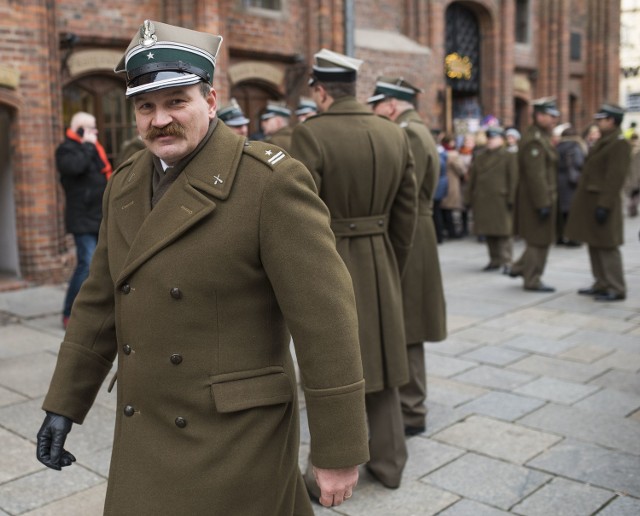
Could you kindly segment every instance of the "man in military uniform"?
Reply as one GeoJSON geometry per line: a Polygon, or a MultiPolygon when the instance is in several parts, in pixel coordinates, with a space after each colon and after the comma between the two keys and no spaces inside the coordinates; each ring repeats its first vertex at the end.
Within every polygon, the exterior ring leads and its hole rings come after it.
{"type": "Polygon", "coordinates": [[[285,106],[274,103],[268,103],[260,118],[262,130],[265,136],[264,140],[289,152],[291,148],[291,140],[293,128],[290,126],[291,110],[285,106]]]}
{"type": "Polygon", "coordinates": [[[596,301],[617,301],[626,299],[626,287],[623,272],[622,259],[619,246],[623,244],[623,222],[621,192],[630,169],[631,155],[631,146],[620,130],[625,110],[616,104],[605,103],[594,117],[602,135],[591,149],[585,161],[569,213],[566,231],[568,239],[587,242],[592,272],[595,280],[592,286],[578,290],[579,294],[593,296],[596,301]]]}
{"type": "Polygon", "coordinates": [[[406,436],[425,432],[427,411],[425,404],[427,390],[424,345],[424,341],[434,342],[446,339],[446,308],[438,253],[436,233],[432,215],[433,198],[440,171],[440,161],[435,141],[415,108],[417,95],[423,91],[400,77],[380,77],[377,81],[374,93],[367,101],[376,114],[387,117],[402,127],[408,136],[415,163],[415,170],[418,193],[418,219],[413,245],[408,257],[405,271],[402,277],[403,306],[410,376],[409,383],[399,388],[406,436]]]}
{"type": "Polygon", "coordinates": [[[217,115],[219,120],[223,122],[233,131],[237,134],[247,137],[248,135],[248,125],[250,121],[244,114],[240,106],[234,97],[232,98],[229,104],[218,111],[217,115]]]}
{"type": "Polygon", "coordinates": [[[533,101],[533,122],[521,140],[518,153],[519,177],[516,199],[514,231],[525,240],[526,246],[524,253],[513,265],[509,274],[512,277],[524,276],[524,291],[541,292],[554,292],[554,288],[543,283],[541,279],[545,267],[550,245],[556,242],[557,168],[557,153],[551,142],[551,133],[560,115],[554,97],[547,97],[533,101]]]}
{"type": "MultiPolygon", "coordinates": [[[[292,142],[292,155],[300,159],[310,170],[316,181],[320,196],[329,209],[338,251],[343,258],[352,276],[358,313],[360,341],[366,387],[366,404],[369,423],[370,453],[369,471],[385,486],[395,489],[399,486],[407,454],[398,388],[409,380],[400,275],[406,266],[415,228],[417,196],[413,159],[406,134],[398,125],[375,115],[355,98],[357,72],[362,61],[324,49],[316,54],[310,84],[313,99],[317,103],[320,114],[295,127],[292,142]]],[[[307,473],[305,480],[312,480],[307,473]]]]}
{"type": "Polygon", "coordinates": [[[110,516],[204,515],[314,515],[298,466],[299,426],[296,380],[289,344],[293,336],[306,400],[311,436],[311,456],[323,506],[339,505],[352,494],[358,475],[357,465],[368,459],[364,385],[358,342],[355,300],[349,272],[337,253],[326,207],[317,196],[313,179],[304,166],[273,145],[247,141],[218,122],[212,79],[221,37],[146,20],[115,70],[127,73],[127,97],[133,100],[137,126],[148,148],[122,166],[108,183],[103,202],[103,220],[90,274],[75,303],[44,407],[48,414],[38,434],[37,457],[53,470],[70,465],[76,460],[63,446],[73,423],[82,423],[116,356],[118,361],[116,429],[104,513],[110,516]]]}
{"type": "Polygon", "coordinates": [[[512,252],[513,210],[518,179],[518,171],[517,156],[505,147],[504,129],[494,126],[486,129],[487,142],[486,150],[475,157],[469,169],[469,182],[465,195],[465,204],[470,206],[473,212],[474,232],[485,237],[489,254],[489,263],[484,267],[483,271],[492,271],[501,269],[506,274],[510,271],[512,252]]]}
{"type": "Polygon", "coordinates": [[[317,114],[317,106],[315,102],[311,99],[305,98],[301,98],[296,109],[294,113],[295,113],[298,123],[302,123],[308,118],[317,114]]]}

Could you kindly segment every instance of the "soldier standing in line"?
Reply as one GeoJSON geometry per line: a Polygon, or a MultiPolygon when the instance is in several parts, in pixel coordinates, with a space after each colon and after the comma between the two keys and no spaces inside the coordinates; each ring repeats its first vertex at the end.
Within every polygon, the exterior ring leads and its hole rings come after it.
{"type": "Polygon", "coordinates": [[[268,103],[260,118],[262,130],[265,136],[264,141],[268,142],[281,148],[288,152],[291,150],[291,140],[293,129],[290,125],[291,111],[289,108],[275,103],[268,103]]]}
{"type": "Polygon", "coordinates": [[[512,254],[513,209],[514,205],[518,178],[517,156],[504,145],[504,130],[499,127],[490,127],[486,130],[487,140],[486,150],[475,157],[471,165],[469,173],[470,180],[466,195],[465,204],[472,207],[475,234],[485,235],[490,261],[483,271],[493,271],[502,268],[503,274],[508,274],[510,270],[512,254]]]}
{"type": "Polygon", "coordinates": [[[295,112],[294,112],[297,118],[298,123],[302,123],[308,118],[317,114],[317,106],[315,102],[311,99],[305,98],[301,98],[295,112]]]}
{"type": "Polygon", "coordinates": [[[228,127],[237,134],[247,137],[248,135],[248,125],[250,121],[244,114],[240,106],[234,97],[232,98],[229,104],[218,111],[217,116],[228,127]]]}
{"type": "Polygon", "coordinates": [[[567,235],[570,239],[587,243],[592,271],[595,281],[592,286],[578,290],[579,294],[593,296],[596,301],[617,301],[626,299],[626,286],[623,273],[622,257],[619,248],[623,243],[623,217],[621,192],[630,169],[631,149],[620,128],[624,114],[624,109],[618,105],[605,103],[594,117],[602,135],[591,149],[585,161],[567,221],[567,235]]]}
{"type": "Polygon", "coordinates": [[[522,255],[512,266],[509,276],[513,277],[524,276],[524,291],[541,292],[554,292],[555,288],[541,282],[550,246],[556,242],[557,184],[557,153],[551,142],[551,132],[560,115],[554,97],[545,97],[532,102],[533,108],[533,122],[521,140],[518,153],[519,171],[519,179],[516,198],[514,232],[525,240],[526,248],[522,255]]]}
{"type": "MultiPolygon", "coordinates": [[[[391,121],[374,115],[370,109],[355,99],[357,71],[362,61],[324,49],[316,54],[310,84],[313,98],[321,113],[296,126],[293,133],[292,154],[306,165],[316,180],[320,196],[329,209],[337,248],[352,276],[358,313],[360,343],[365,377],[370,459],[367,468],[385,487],[399,488],[407,453],[398,387],[408,382],[409,376],[402,304],[401,275],[406,266],[416,224],[417,208],[417,194],[413,158],[405,131],[391,121]]],[[[310,490],[314,494],[313,479],[308,469],[305,479],[310,490]]]]}
{"type": "Polygon", "coordinates": [[[446,308],[434,221],[432,215],[433,198],[440,173],[440,161],[435,141],[429,130],[415,108],[418,94],[423,91],[402,78],[392,78],[380,77],[377,82],[374,94],[367,100],[376,114],[387,117],[402,127],[408,136],[415,163],[416,180],[418,189],[418,218],[414,241],[402,279],[403,305],[410,377],[409,383],[399,388],[405,432],[408,437],[424,432],[426,428],[427,409],[425,405],[427,389],[424,348],[423,341],[434,342],[446,339],[446,308]]]}

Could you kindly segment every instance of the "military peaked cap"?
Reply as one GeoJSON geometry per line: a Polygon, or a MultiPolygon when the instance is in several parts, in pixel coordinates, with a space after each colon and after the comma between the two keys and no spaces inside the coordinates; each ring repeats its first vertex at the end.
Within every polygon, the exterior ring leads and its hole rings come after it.
{"type": "Polygon", "coordinates": [[[411,102],[415,100],[417,94],[422,92],[423,90],[412,85],[402,77],[395,78],[387,77],[379,77],[376,83],[374,93],[372,96],[367,99],[367,103],[374,104],[390,97],[411,102]]]}
{"type": "Polygon", "coordinates": [[[288,118],[291,116],[291,110],[285,106],[278,104],[272,103],[268,103],[260,118],[262,120],[266,120],[278,116],[288,118]]]}
{"type": "Polygon", "coordinates": [[[498,136],[503,137],[505,136],[505,132],[503,128],[498,126],[489,126],[485,131],[487,138],[497,137],[498,136]]]}
{"type": "Polygon", "coordinates": [[[364,61],[322,48],[319,52],[314,55],[314,63],[309,83],[310,87],[318,81],[323,82],[355,82],[357,78],[357,71],[364,61]]]}
{"type": "Polygon", "coordinates": [[[551,115],[555,117],[560,117],[560,112],[557,108],[556,101],[556,97],[544,97],[532,101],[532,105],[535,112],[539,112],[551,115]]]}
{"type": "Polygon", "coordinates": [[[615,104],[609,103],[603,103],[598,112],[594,114],[593,119],[602,119],[611,117],[615,119],[621,120],[624,116],[625,110],[620,106],[615,104]]]}
{"type": "Polygon", "coordinates": [[[246,118],[241,108],[234,97],[232,98],[229,105],[224,107],[218,111],[217,115],[219,119],[229,126],[233,127],[237,127],[249,124],[250,120],[246,118]]]}
{"type": "Polygon", "coordinates": [[[301,98],[295,112],[296,115],[302,115],[314,112],[317,112],[317,105],[313,100],[309,99],[301,98]]]}

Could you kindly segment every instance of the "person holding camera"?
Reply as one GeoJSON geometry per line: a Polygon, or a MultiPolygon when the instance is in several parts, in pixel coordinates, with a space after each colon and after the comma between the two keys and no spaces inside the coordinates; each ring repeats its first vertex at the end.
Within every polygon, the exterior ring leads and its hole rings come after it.
{"type": "Polygon", "coordinates": [[[88,275],[90,263],[97,243],[99,227],[102,217],[102,197],[108,180],[112,172],[112,167],[103,148],[97,140],[96,118],[87,112],[77,112],[72,116],[70,126],[65,133],[65,140],[56,148],[55,159],[66,200],[65,213],[65,225],[67,232],[73,234],[76,247],[76,267],[70,279],[64,302],[62,320],[66,330],[73,303],[82,284],[88,275]]]}

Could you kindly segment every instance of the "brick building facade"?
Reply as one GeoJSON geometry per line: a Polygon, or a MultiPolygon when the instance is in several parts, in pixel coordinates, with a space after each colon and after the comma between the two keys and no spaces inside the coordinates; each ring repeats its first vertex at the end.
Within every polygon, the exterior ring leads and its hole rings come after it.
{"type": "Polygon", "coordinates": [[[293,106],[306,91],[309,62],[321,46],[363,58],[357,97],[364,99],[372,92],[377,75],[401,75],[425,89],[418,108],[431,126],[462,131],[474,127],[480,117],[492,113],[506,125],[526,126],[530,99],[556,94],[564,120],[583,128],[603,100],[618,100],[620,7],[617,1],[597,0],[149,0],[126,2],[118,0],[0,0],[0,281],[0,290],[27,283],[59,282],[67,278],[74,259],[71,238],[65,234],[62,214],[64,197],[59,186],[53,156],[72,113],[82,109],[96,114],[100,139],[112,158],[123,142],[134,134],[132,110],[123,97],[124,80],[111,71],[142,20],[148,18],[224,35],[214,82],[222,105],[234,95],[254,121],[268,99],[280,99],[293,106]]]}

